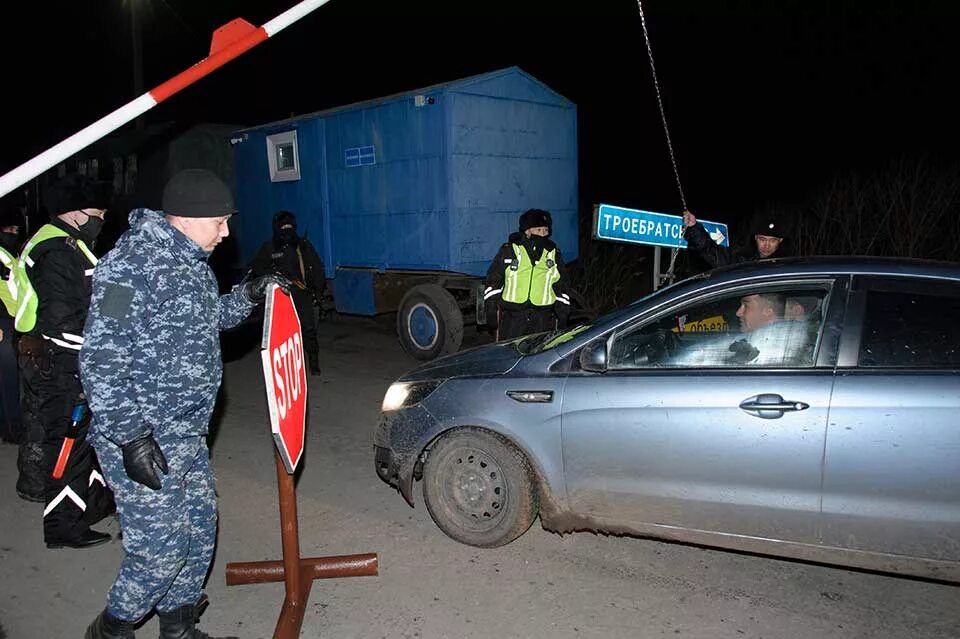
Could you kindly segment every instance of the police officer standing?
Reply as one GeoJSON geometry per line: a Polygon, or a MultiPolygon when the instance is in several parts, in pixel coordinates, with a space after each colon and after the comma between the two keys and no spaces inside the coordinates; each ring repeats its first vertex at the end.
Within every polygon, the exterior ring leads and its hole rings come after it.
{"type": "Polygon", "coordinates": [[[129,216],[130,228],[99,264],[93,277],[93,291],[80,360],[82,380],[94,415],[90,438],[101,458],[104,474],[116,497],[125,554],[105,607],[86,630],[85,639],[133,639],[135,624],[156,608],[163,639],[201,639],[209,636],[195,627],[203,586],[213,557],[217,523],[216,497],[206,438],[222,375],[219,331],[239,324],[264,297],[269,283],[289,284],[271,275],[245,282],[221,297],[207,258],[229,233],[228,220],[236,212],[229,188],[210,171],[189,168],[171,177],[162,194],[163,212],[136,208],[129,216]]]}
{"type": "Polygon", "coordinates": [[[302,333],[310,372],[315,375],[320,375],[319,354],[316,317],[314,306],[322,303],[326,283],[323,264],[310,241],[298,235],[295,215],[288,211],[278,211],[273,218],[273,240],[264,243],[251,263],[250,271],[255,278],[271,273],[278,273],[293,282],[292,296],[301,324],[302,333]]]}
{"type": "Polygon", "coordinates": [[[14,319],[17,308],[17,290],[15,274],[17,259],[20,249],[20,232],[23,222],[22,207],[10,197],[6,197],[0,204],[0,268],[0,339],[0,421],[0,438],[6,442],[19,444],[22,438],[22,430],[20,414],[19,374],[14,342],[16,336],[14,328],[14,319]]]}
{"type": "Polygon", "coordinates": [[[684,239],[688,242],[688,247],[712,268],[737,263],[777,257],[785,257],[784,242],[789,233],[787,217],[783,212],[771,211],[754,215],[750,224],[753,245],[745,251],[737,252],[716,243],[692,213],[686,211],[683,215],[683,222],[685,229],[684,239]]]}
{"type": "Polygon", "coordinates": [[[26,433],[20,450],[17,492],[25,500],[44,501],[43,524],[45,542],[49,548],[93,546],[108,541],[111,535],[92,530],[88,527],[114,511],[113,499],[101,476],[94,451],[85,440],[87,422],[74,420],[74,410],[86,406],[78,371],[78,355],[84,341],[83,332],[90,296],[91,278],[97,259],[89,247],[100,232],[111,193],[111,185],[74,174],[60,180],[45,194],[44,203],[53,216],[26,244],[17,264],[18,304],[15,320],[16,330],[23,333],[18,342],[23,389],[22,410],[26,433]],[[73,439],[73,446],[59,479],[51,474],[68,437],[73,439]]]}
{"type": "Polygon", "coordinates": [[[570,313],[570,300],[567,291],[567,279],[560,250],[549,237],[552,230],[552,219],[549,212],[539,209],[531,209],[520,215],[519,232],[513,233],[495,256],[486,276],[484,298],[488,325],[498,327],[496,339],[501,340],[565,327],[570,313]]]}

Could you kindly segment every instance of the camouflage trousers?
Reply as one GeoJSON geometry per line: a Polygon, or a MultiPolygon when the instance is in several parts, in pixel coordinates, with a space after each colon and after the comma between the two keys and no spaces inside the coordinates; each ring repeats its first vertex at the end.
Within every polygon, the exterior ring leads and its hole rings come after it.
{"type": "Polygon", "coordinates": [[[121,448],[98,435],[91,438],[100,459],[104,476],[114,493],[122,532],[125,555],[117,578],[108,594],[107,611],[121,620],[138,621],[155,608],[161,612],[169,612],[185,605],[193,605],[199,600],[212,559],[216,536],[217,518],[215,486],[204,436],[157,440],[169,465],[169,473],[161,477],[162,490],[154,491],[129,479],[123,467],[121,448]]]}

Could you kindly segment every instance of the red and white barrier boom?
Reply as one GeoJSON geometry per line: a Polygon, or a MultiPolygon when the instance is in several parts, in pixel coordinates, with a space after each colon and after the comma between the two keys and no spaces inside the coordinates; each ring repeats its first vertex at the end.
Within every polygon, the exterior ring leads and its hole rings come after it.
{"type": "Polygon", "coordinates": [[[330,0],[303,0],[296,5],[258,28],[238,17],[214,32],[209,55],[201,61],[33,158],[0,178],[0,198],[96,141],[143,114],[161,102],[269,38],[328,2],[330,0]]]}

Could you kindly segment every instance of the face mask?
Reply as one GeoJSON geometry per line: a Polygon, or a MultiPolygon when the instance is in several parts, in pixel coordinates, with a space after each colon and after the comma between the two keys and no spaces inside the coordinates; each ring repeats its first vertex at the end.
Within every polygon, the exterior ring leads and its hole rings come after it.
{"type": "Polygon", "coordinates": [[[279,229],[277,232],[277,236],[280,242],[285,245],[290,245],[295,243],[297,239],[297,234],[295,228],[286,228],[284,229],[279,229]]]}
{"type": "Polygon", "coordinates": [[[104,220],[95,216],[88,216],[87,221],[77,227],[81,234],[83,240],[87,243],[93,242],[101,232],[103,226],[104,220]]]}
{"type": "Polygon", "coordinates": [[[531,235],[526,241],[526,243],[534,255],[530,255],[534,260],[539,254],[545,245],[545,238],[535,235],[531,235]]]}
{"type": "Polygon", "coordinates": [[[16,253],[19,248],[20,241],[19,234],[3,232],[0,232],[0,246],[11,253],[16,253]]]}

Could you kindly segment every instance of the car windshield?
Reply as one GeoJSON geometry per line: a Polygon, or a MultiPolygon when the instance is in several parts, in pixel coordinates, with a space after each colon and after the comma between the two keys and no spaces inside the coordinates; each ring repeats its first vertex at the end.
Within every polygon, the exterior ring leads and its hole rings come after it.
{"type": "Polygon", "coordinates": [[[530,355],[546,351],[556,347],[568,341],[580,333],[592,327],[593,323],[587,323],[563,330],[540,333],[526,336],[514,342],[514,346],[521,355],[530,355]]]}
{"type": "Polygon", "coordinates": [[[636,313],[636,307],[647,302],[656,297],[665,294],[681,284],[689,282],[694,279],[701,279],[705,274],[693,277],[652,292],[632,302],[626,306],[611,311],[599,317],[592,322],[582,323],[567,329],[529,335],[515,341],[514,345],[520,355],[532,355],[552,349],[572,339],[581,333],[595,326],[601,326],[611,323],[618,323],[626,316],[636,313]]]}

